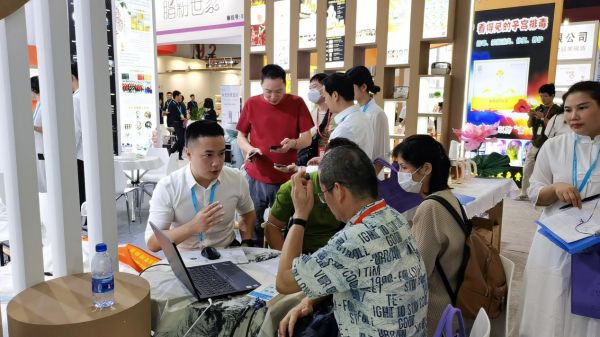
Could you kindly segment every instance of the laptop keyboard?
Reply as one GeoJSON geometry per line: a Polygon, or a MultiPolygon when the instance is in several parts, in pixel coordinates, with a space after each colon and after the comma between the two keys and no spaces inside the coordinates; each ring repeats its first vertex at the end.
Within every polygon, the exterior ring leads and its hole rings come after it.
{"type": "Polygon", "coordinates": [[[213,265],[201,265],[189,270],[193,283],[201,293],[205,295],[226,293],[235,291],[234,287],[230,285],[228,281],[219,274],[213,265]]]}

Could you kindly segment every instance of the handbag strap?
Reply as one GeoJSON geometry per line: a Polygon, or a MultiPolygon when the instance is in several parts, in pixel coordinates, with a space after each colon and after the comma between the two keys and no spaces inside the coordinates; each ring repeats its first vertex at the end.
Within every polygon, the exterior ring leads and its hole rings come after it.
{"type": "Polygon", "coordinates": [[[375,158],[377,159],[373,160],[373,164],[379,164],[390,169],[396,173],[399,173],[399,170],[395,167],[389,163],[385,160],[381,158],[375,158]]]}
{"type": "MultiPolygon", "coordinates": [[[[459,205],[461,209],[462,217],[458,214],[453,206],[443,197],[435,195],[430,195],[424,200],[430,199],[436,201],[446,208],[446,209],[452,216],[459,225],[466,238],[470,235],[472,228],[466,222],[467,217],[463,207],[459,201],[459,205]]],[[[456,292],[452,288],[447,277],[447,276],[442,267],[438,256],[436,259],[435,265],[439,272],[443,283],[451,299],[452,304],[456,304],[457,296],[456,292]]],[[[459,269],[458,278],[458,284],[461,284],[464,276],[464,271],[466,267],[466,263],[468,258],[468,248],[465,244],[463,255],[463,260],[459,269]]]]}
{"type": "Polygon", "coordinates": [[[435,331],[432,337],[443,337],[441,336],[449,337],[454,336],[453,326],[454,318],[456,316],[459,326],[458,337],[465,337],[464,321],[463,320],[461,310],[452,306],[451,304],[448,304],[442,314],[435,331]]]}

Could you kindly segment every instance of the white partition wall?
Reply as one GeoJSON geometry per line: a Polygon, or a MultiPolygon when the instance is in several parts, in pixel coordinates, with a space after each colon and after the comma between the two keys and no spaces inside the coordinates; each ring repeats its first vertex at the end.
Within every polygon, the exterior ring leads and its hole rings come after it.
{"type": "Polygon", "coordinates": [[[49,240],[51,244],[53,275],[58,277],[83,272],[82,260],[77,174],[75,151],[75,139],[70,66],[68,14],[66,3],[58,6],[55,0],[32,0],[35,23],[36,46],[38,53],[41,109],[43,120],[43,130],[47,185],[49,205],[49,215],[42,220],[46,226],[49,240]]]}
{"type": "Polygon", "coordinates": [[[112,128],[110,110],[110,95],[108,66],[105,1],[92,0],[74,0],[74,8],[80,88],[81,105],[82,115],[82,126],[86,192],[88,215],[88,231],[90,243],[90,257],[94,250],[95,244],[104,241],[113,260],[115,270],[118,270],[116,205],[114,198],[114,177],[112,135],[112,128]]]}
{"type": "Polygon", "coordinates": [[[41,228],[40,221],[35,159],[34,153],[33,126],[30,98],[30,92],[25,14],[25,10],[22,8],[0,21],[0,99],[3,103],[4,109],[0,116],[0,146],[5,147],[4,152],[8,156],[2,159],[5,161],[6,203],[8,214],[11,249],[13,288],[16,293],[43,280],[41,228]]]}

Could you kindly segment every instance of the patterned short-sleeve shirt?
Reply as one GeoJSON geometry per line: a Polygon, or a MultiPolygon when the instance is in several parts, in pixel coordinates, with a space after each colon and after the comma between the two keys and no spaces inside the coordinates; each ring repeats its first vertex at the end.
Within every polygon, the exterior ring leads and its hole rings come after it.
{"type": "Polygon", "coordinates": [[[341,336],[393,336],[427,336],[426,318],[427,314],[428,288],[426,270],[407,222],[400,213],[387,206],[368,215],[357,222],[362,213],[378,203],[374,203],[366,206],[349,221],[344,229],[335,234],[326,245],[311,255],[303,255],[293,260],[292,272],[302,291],[310,298],[333,294],[334,312],[341,336]]]}

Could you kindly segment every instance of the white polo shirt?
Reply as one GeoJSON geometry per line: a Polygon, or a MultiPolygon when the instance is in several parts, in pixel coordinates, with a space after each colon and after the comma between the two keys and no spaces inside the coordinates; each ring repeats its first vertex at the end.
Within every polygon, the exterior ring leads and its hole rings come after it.
{"type": "Polygon", "coordinates": [[[373,131],[374,138],[373,139],[373,152],[372,159],[381,158],[389,161],[390,153],[389,122],[383,109],[377,105],[374,99],[370,99],[365,105],[358,107],[368,118],[371,124],[373,131]]]}
{"type": "Polygon", "coordinates": [[[359,108],[355,105],[354,105],[342,111],[335,116],[334,119],[337,125],[333,132],[331,134],[329,139],[340,138],[338,137],[346,138],[356,143],[367,155],[371,159],[373,159],[373,129],[367,116],[359,110],[359,108]]]}
{"type": "MultiPolygon", "coordinates": [[[[215,225],[207,231],[203,242],[201,243],[198,236],[194,235],[180,243],[178,247],[183,250],[200,249],[206,246],[221,247],[227,247],[234,239],[234,218],[236,210],[241,215],[254,211],[254,206],[250,196],[248,183],[239,170],[227,167],[223,167],[219,177],[206,188],[199,185],[194,178],[189,164],[182,168],[161,179],[155,187],[150,204],[149,220],[159,228],[164,229],[171,229],[185,224],[191,220],[196,214],[191,196],[193,186],[199,203],[197,207],[201,210],[208,205],[212,186],[216,183],[214,201],[220,201],[225,215],[222,223],[215,225]]],[[[152,229],[147,225],[145,236],[146,244],[153,233],[152,229]]]]}

